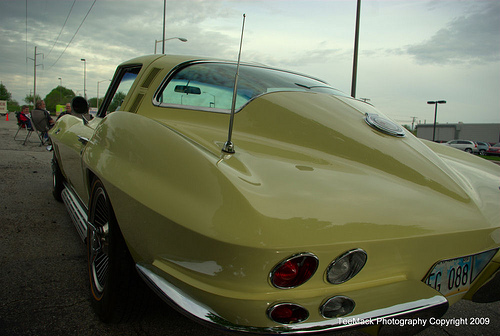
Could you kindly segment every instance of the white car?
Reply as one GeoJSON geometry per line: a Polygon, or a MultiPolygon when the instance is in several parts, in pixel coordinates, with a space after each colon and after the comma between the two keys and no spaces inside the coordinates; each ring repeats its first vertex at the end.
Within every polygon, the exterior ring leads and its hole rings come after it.
{"type": "Polygon", "coordinates": [[[446,141],[445,145],[459,149],[471,153],[478,153],[478,148],[477,144],[473,141],[467,140],[451,140],[447,142],[446,141]]]}

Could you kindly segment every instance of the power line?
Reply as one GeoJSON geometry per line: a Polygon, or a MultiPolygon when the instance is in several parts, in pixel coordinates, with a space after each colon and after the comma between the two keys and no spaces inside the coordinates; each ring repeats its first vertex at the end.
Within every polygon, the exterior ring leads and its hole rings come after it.
{"type": "Polygon", "coordinates": [[[76,0],[74,0],[69,12],[65,21],[57,38],[49,52],[47,56],[48,57],[56,44],[58,42],[59,38],[61,35],[69,18],[69,17],[76,2],[76,0]]]}
{"type": "Polygon", "coordinates": [[[75,33],[71,39],[68,43],[64,50],[58,58],[51,67],[52,68],[59,60],[65,52],[77,34],[81,27],[85,21],[97,0],[94,0],[89,10],[86,15],[83,19],[81,23],[75,33]]]}

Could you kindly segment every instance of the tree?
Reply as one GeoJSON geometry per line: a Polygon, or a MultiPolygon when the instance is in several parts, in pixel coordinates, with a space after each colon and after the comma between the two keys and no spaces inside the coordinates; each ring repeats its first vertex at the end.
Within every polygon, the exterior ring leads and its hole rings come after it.
{"type": "Polygon", "coordinates": [[[52,111],[56,111],[56,105],[64,105],[69,102],[75,97],[75,93],[71,90],[59,85],[55,88],[46,96],[44,100],[46,105],[47,110],[52,111]]]}
{"type": "MultiPolygon", "coordinates": [[[[89,107],[97,107],[97,99],[98,98],[94,97],[88,100],[89,107]]],[[[101,98],[99,98],[99,106],[101,106],[104,99],[103,97],[101,98]]]]}
{"type": "Polygon", "coordinates": [[[0,100],[4,100],[8,101],[11,100],[11,94],[7,89],[3,83],[1,83],[0,86],[0,100]]]}
{"type": "Polygon", "coordinates": [[[108,109],[108,111],[113,112],[117,110],[121,105],[126,96],[125,93],[124,93],[120,91],[116,93],[108,109]]]}
{"type": "Polygon", "coordinates": [[[16,101],[12,99],[12,94],[11,94],[3,83],[0,83],[0,100],[6,100],[7,102],[7,107],[9,111],[14,112],[12,111],[16,111],[20,110],[19,105],[16,101]]]}
{"type": "MultiPolygon", "coordinates": [[[[24,97],[24,102],[30,106],[30,108],[33,108],[34,100],[34,98],[32,94],[28,94],[30,95],[26,95],[25,99],[24,97]]],[[[36,101],[41,100],[41,98],[37,93],[36,97],[36,101]]]]}

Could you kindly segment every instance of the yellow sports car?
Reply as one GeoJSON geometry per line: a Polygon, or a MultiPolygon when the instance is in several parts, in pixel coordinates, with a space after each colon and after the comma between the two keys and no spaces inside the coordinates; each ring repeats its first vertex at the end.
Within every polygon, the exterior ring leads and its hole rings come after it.
{"type": "MultiPolygon", "coordinates": [[[[200,322],[232,331],[271,334],[318,333],[368,325],[383,333],[387,319],[422,319],[442,316],[449,305],[461,299],[472,299],[491,289],[488,282],[500,272],[500,167],[452,148],[418,139],[366,102],[354,99],[318,79],[260,65],[182,56],[153,55],[137,58],[119,65],[96,117],[89,121],[87,102],[79,96],[72,101],[74,114],[62,116],[50,132],[53,148],[54,197],[64,201],[88,250],[88,261],[93,305],[103,321],[120,321],[139,311],[145,282],[173,307],[200,322]]],[[[421,324],[416,324],[404,333],[417,332],[421,324]]]]}

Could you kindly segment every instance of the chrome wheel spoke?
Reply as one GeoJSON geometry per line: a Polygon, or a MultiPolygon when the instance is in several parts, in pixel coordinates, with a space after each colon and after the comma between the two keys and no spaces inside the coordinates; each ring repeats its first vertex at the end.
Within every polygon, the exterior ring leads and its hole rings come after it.
{"type": "Polygon", "coordinates": [[[99,189],[96,194],[91,218],[93,222],[89,222],[90,238],[89,244],[90,256],[90,263],[93,284],[99,293],[103,293],[108,275],[109,265],[108,245],[109,225],[109,211],[105,194],[103,190],[99,189]]]}

